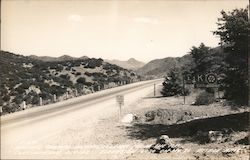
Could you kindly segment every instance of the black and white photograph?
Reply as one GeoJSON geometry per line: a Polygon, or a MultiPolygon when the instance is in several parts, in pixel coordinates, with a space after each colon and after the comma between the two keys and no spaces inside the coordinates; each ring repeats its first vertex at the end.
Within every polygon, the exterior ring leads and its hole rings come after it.
{"type": "Polygon", "coordinates": [[[0,0],[0,31],[1,35],[0,60],[0,159],[7,160],[118,160],[250,160],[250,118],[250,93],[249,82],[250,76],[249,57],[250,43],[249,0],[0,0]]]}

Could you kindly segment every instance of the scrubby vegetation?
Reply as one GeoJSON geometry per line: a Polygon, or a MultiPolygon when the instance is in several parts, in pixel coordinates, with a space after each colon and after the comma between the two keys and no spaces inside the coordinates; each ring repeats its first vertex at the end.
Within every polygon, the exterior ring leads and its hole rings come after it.
{"type": "Polygon", "coordinates": [[[90,58],[80,59],[64,60],[49,62],[42,61],[19,55],[14,54],[9,52],[1,51],[0,56],[0,75],[1,73],[0,82],[0,104],[3,108],[3,112],[6,113],[14,112],[21,109],[21,105],[23,101],[26,101],[27,106],[30,107],[39,105],[40,96],[43,100],[43,104],[51,103],[54,93],[59,99],[64,96],[68,92],[73,94],[78,90],[78,95],[85,94],[89,91],[90,92],[99,90],[104,88],[104,84],[109,87],[109,83],[113,82],[117,83],[118,82],[125,81],[128,83],[139,78],[138,75],[120,67],[105,62],[101,59],[90,58]]]}
{"type": "Polygon", "coordinates": [[[214,102],[215,102],[215,98],[213,93],[209,93],[205,91],[202,92],[197,96],[195,101],[195,105],[208,105],[214,102]]]}

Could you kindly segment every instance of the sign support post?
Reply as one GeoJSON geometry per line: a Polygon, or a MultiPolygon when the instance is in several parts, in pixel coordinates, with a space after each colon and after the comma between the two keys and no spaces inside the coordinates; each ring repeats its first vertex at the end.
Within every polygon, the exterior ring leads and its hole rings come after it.
{"type": "Polygon", "coordinates": [[[121,118],[121,108],[123,104],[124,106],[124,96],[122,95],[117,95],[116,98],[116,100],[119,106],[119,114],[118,112],[119,118],[119,122],[121,118]]]}

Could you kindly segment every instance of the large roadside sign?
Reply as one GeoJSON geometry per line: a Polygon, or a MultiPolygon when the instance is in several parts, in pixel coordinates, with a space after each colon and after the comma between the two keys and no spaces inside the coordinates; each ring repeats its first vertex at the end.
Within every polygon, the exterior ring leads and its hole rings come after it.
{"type": "Polygon", "coordinates": [[[184,80],[185,78],[185,83],[188,84],[194,84],[197,86],[195,87],[202,88],[214,88],[218,87],[218,79],[216,74],[212,73],[204,73],[206,74],[189,75],[190,74],[185,75],[184,80]]]}

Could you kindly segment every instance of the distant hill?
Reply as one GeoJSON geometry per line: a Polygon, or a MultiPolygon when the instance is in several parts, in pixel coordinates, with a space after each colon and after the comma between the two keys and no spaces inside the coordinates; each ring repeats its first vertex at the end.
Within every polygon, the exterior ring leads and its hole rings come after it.
{"type": "MultiPolygon", "coordinates": [[[[189,67],[194,66],[194,64],[193,59],[191,54],[187,54],[181,57],[168,57],[161,59],[157,59],[153,60],[146,64],[142,67],[136,70],[136,73],[149,77],[165,77],[169,71],[173,68],[178,68],[185,67],[185,68],[189,67]]],[[[217,66],[221,66],[225,65],[225,58],[227,54],[223,50],[219,45],[218,47],[210,48],[210,57],[209,55],[207,61],[211,60],[213,63],[207,65],[210,65],[210,71],[217,72],[218,72],[219,68],[221,68],[217,66]]]]}
{"type": "Polygon", "coordinates": [[[188,54],[181,57],[169,57],[161,59],[157,59],[153,60],[146,64],[142,67],[136,70],[137,73],[142,75],[151,76],[162,77],[166,76],[168,72],[169,72],[171,68],[179,68],[187,64],[192,62],[192,56],[189,54],[188,54]]]}
{"type": "Polygon", "coordinates": [[[42,56],[31,55],[30,57],[29,55],[30,58],[43,61],[45,62],[60,61],[74,60],[81,59],[88,59],[88,58],[87,56],[83,56],[79,58],[68,56],[70,55],[65,55],[58,57],[42,56]]]}
{"type": "Polygon", "coordinates": [[[43,104],[47,104],[52,102],[53,96],[55,94],[58,101],[64,99],[68,96],[73,97],[77,95],[82,95],[123,84],[127,84],[138,80],[141,78],[136,73],[123,68],[116,65],[105,62],[101,59],[83,57],[82,59],[77,58],[77,59],[67,56],[63,56],[56,59],[43,59],[43,61],[36,57],[32,56],[24,56],[4,51],[0,51],[0,100],[0,104],[3,108],[3,113],[14,112],[22,109],[21,105],[24,100],[26,101],[27,107],[31,107],[39,105],[40,96],[43,100],[43,104]]]}
{"type": "Polygon", "coordinates": [[[132,70],[135,70],[144,66],[146,64],[143,62],[141,62],[133,58],[128,59],[127,61],[113,60],[105,60],[106,62],[120,66],[120,67],[132,70]]]}

